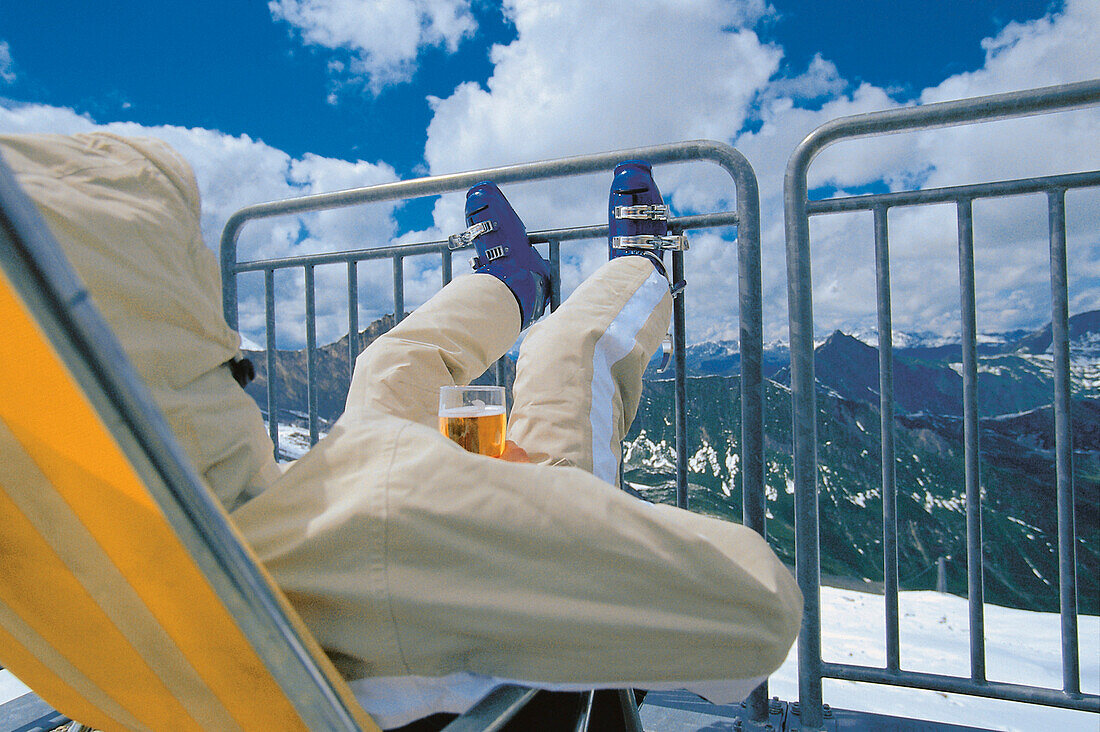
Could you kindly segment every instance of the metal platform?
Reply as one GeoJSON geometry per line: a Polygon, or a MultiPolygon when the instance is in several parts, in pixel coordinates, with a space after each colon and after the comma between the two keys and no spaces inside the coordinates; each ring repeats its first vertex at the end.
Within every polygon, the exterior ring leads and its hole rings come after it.
{"type": "MultiPolygon", "coordinates": [[[[786,702],[774,697],[769,703],[767,720],[763,722],[750,721],[746,704],[730,705],[714,705],[690,693],[682,692],[649,692],[639,711],[645,732],[798,732],[801,728],[800,709],[797,702],[786,702]]],[[[829,732],[990,732],[986,729],[848,710],[834,709],[824,704],[824,731],[829,732]]]]}
{"type": "Polygon", "coordinates": [[[69,718],[56,711],[33,692],[29,692],[19,697],[0,705],[0,730],[7,732],[47,732],[69,722],[69,718]]]}

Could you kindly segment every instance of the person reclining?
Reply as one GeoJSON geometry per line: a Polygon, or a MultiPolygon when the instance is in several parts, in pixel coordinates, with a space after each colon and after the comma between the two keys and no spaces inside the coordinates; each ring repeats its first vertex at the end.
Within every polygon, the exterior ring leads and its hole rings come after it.
{"type": "Polygon", "coordinates": [[[44,216],[204,479],[373,717],[384,727],[398,727],[433,712],[461,712],[504,681],[557,690],[600,688],[689,689],[721,704],[740,700],[781,664],[799,629],[802,598],[790,574],[758,534],[739,525],[639,500],[617,488],[621,443],[638,408],[642,371],[663,335],[672,308],[661,257],[636,245],[665,232],[661,197],[647,164],[635,160],[616,167],[610,200],[611,258],[537,325],[549,298],[549,268],[529,243],[521,220],[495,185],[485,181],[467,193],[467,221],[478,255],[475,273],[457,278],[363,351],[356,362],[345,411],[326,437],[283,472],[275,463],[259,410],[233,379],[227,364],[238,355],[239,337],[226,326],[219,307],[220,285],[214,255],[201,241],[197,187],[189,167],[162,142],[97,134],[0,137],[0,151],[44,216]],[[519,463],[468,453],[436,429],[439,386],[469,383],[505,353],[528,326],[518,363],[508,435],[519,463]],[[641,206],[651,215],[634,219],[622,206],[641,206]]]}

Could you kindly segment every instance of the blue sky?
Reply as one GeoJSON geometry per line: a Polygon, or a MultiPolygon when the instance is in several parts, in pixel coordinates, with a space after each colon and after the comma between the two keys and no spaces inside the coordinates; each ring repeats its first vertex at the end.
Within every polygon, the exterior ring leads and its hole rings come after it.
{"type": "MultiPolygon", "coordinates": [[[[785,330],[779,205],[782,165],[800,137],[828,118],[895,106],[1100,77],[1096,4],[1084,0],[944,1],[652,0],[636,3],[512,0],[502,5],[481,0],[275,0],[271,2],[38,2],[0,4],[0,132],[75,131],[106,125],[122,133],[159,135],[176,145],[195,168],[206,203],[203,232],[212,247],[225,217],[242,204],[286,196],[513,162],[700,137],[723,140],[743,150],[760,177],[764,203],[766,331],[780,338],[785,330]]],[[[1056,150],[1031,126],[985,136],[976,147],[968,137],[869,146],[877,156],[823,156],[817,183],[832,191],[962,182],[975,169],[1012,177],[1100,167],[1095,114],[1082,113],[1054,136],[1069,140],[1070,150],[1056,150]],[[1007,164],[1004,152],[1023,143],[1034,153],[1007,164]],[[975,157],[970,166],[957,163],[960,147],[975,157]]],[[[457,226],[461,198],[451,196],[366,213],[270,224],[241,241],[247,256],[282,255],[306,247],[334,249],[372,241],[438,236],[457,226]]],[[[867,266],[849,266],[865,224],[855,221],[823,230],[821,242],[838,241],[815,262],[818,330],[862,327],[874,319],[856,275],[867,279],[867,266]]],[[[1005,266],[989,276],[985,330],[1036,326],[1050,317],[1035,302],[1040,287],[1029,258],[991,250],[988,262],[1005,266]]],[[[705,262],[728,245],[729,233],[699,241],[689,304],[698,315],[691,339],[731,337],[727,277],[705,262]]],[[[607,181],[591,181],[567,190],[523,187],[512,201],[532,226],[581,223],[602,209],[607,181]]],[[[958,313],[943,305],[943,293],[919,292],[915,285],[954,265],[899,272],[898,327],[949,331],[958,313]]],[[[1095,196],[1071,201],[1072,265],[1080,272],[1099,271],[1095,196]]],[[[676,210],[686,213],[730,205],[707,188],[714,176],[671,169],[662,182],[676,210]]],[[[941,213],[897,217],[898,233],[913,232],[910,257],[900,242],[897,262],[920,262],[924,252],[944,250],[941,213]]],[[[363,273],[363,318],[384,312],[386,273],[363,273]]],[[[566,290],[599,262],[598,245],[567,255],[566,290]]],[[[1086,274],[1071,281],[1077,309],[1100,306],[1100,280],[1086,274]]],[[[410,305],[428,296],[436,280],[428,263],[407,271],[410,305]]],[[[256,337],[256,289],[243,282],[242,325],[256,337]]],[[[338,336],[340,301],[321,299],[322,333],[338,336]]],[[[1012,230],[1014,213],[992,207],[990,231],[1012,230]]],[[[287,281],[280,289],[287,313],[297,314],[298,283],[287,281]]],[[[1018,253],[1044,233],[1019,224],[1018,253]]]]}
{"type": "MultiPolygon", "coordinates": [[[[274,19],[264,3],[204,0],[182,3],[151,0],[99,3],[39,0],[0,5],[0,34],[18,65],[17,81],[5,91],[15,99],[74,108],[99,122],[130,121],[152,126],[166,124],[214,129],[233,135],[247,134],[296,156],[308,153],[347,159],[385,159],[403,176],[415,174],[421,163],[430,111],[427,96],[445,96],[464,80],[483,84],[493,71],[488,52],[492,44],[513,42],[517,31],[496,4],[476,1],[470,8],[478,26],[477,36],[463,40],[453,55],[440,48],[426,48],[417,59],[418,69],[411,80],[372,94],[353,84],[338,91],[335,104],[328,97],[338,83],[326,67],[339,54],[324,48],[304,47],[291,25],[274,19]]],[[[981,68],[985,58],[980,43],[1010,22],[1039,19],[1055,4],[1048,0],[991,1],[867,0],[781,0],[772,4],[778,13],[758,28],[761,39],[784,48],[782,72],[795,75],[818,53],[834,63],[841,77],[886,88],[900,101],[952,75],[981,68]]]]}

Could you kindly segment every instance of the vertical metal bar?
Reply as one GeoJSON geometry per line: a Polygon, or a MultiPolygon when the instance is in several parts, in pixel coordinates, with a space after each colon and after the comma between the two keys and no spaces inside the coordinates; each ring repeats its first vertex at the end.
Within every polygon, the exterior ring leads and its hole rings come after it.
{"type": "MultiPolygon", "coordinates": [[[[762,316],[762,290],[758,186],[754,175],[747,173],[737,178],[738,312],[741,364],[740,390],[741,402],[741,469],[743,524],[766,538],[766,501],[764,487],[764,431],[762,357],[763,351],[762,316]]],[[[766,680],[745,699],[749,720],[765,723],[769,716],[768,685],[766,680]]]]}
{"type": "Polygon", "coordinates": [[[899,582],[897,543],[896,486],[894,419],[894,388],[893,377],[891,285],[888,234],[888,208],[882,204],[873,208],[874,222],[877,291],[881,455],[881,466],[883,510],[883,543],[886,645],[886,669],[893,671],[900,670],[899,610],[898,596],[899,582]]]}
{"type": "MultiPolygon", "coordinates": [[[[676,496],[677,506],[684,509],[688,508],[687,462],[686,392],[685,317],[684,298],[682,292],[673,299],[673,347],[676,366],[675,379],[675,416],[674,420],[676,432],[676,496]]],[[[684,280],[683,252],[675,250],[672,254],[672,282],[680,282],[684,280]]]]}
{"type": "MultiPolygon", "coordinates": [[[[762,304],[760,295],[761,271],[759,246],[739,248],[740,290],[739,304],[741,371],[741,462],[743,524],[766,537],[766,502],[764,488],[764,473],[763,446],[764,440],[762,356],[763,346],[761,319],[762,304]]],[[[738,229],[738,240],[748,235],[743,224],[738,229]]]]}
{"type": "Polygon", "coordinates": [[[400,323],[404,316],[404,295],[403,272],[403,257],[395,255],[392,260],[393,268],[393,290],[394,312],[394,324],[400,323]]]}
{"type": "Polygon", "coordinates": [[[239,235],[239,229],[230,232],[227,227],[222,233],[219,255],[222,282],[223,312],[226,322],[232,330],[238,330],[238,303],[236,259],[237,249],[237,239],[239,235]]]}
{"type": "Polygon", "coordinates": [[[583,692],[581,713],[578,715],[577,722],[574,728],[574,732],[589,732],[595,692],[593,691],[583,692]]]}
{"type": "Polygon", "coordinates": [[[278,460],[280,455],[279,446],[277,391],[275,383],[276,377],[276,344],[275,321],[274,269],[264,269],[266,337],[267,408],[268,412],[269,434],[273,443],[275,460],[278,460]]]}
{"type": "Polygon", "coordinates": [[[358,301],[357,270],[357,261],[349,261],[347,265],[348,275],[348,343],[349,365],[349,379],[353,376],[356,359],[359,353],[358,301]]]}
{"type": "Polygon", "coordinates": [[[442,285],[445,286],[450,283],[453,278],[453,268],[452,251],[448,248],[444,248],[441,253],[441,261],[442,285]]]}
{"type": "Polygon", "coordinates": [[[792,401],[793,465],[795,492],[796,577],[804,599],[804,611],[798,643],[798,667],[801,726],[808,729],[820,729],[823,725],[820,596],[820,556],[817,476],[816,403],[814,376],[812,292],[806,172],[814,149],[804,141],[792,155],[787,167],[784,190],[792,401]]]}
{"type": "Polygon", "coordinates": [[[552,239],[549,243],[549,254],[551,274],[551,290],[550,311],[553,312],[560,306],[561,300],[560,250],[560,242],[552,239]]]}
{"type": "Polygon", "coordinates": [[[957,201],[957,208],[962,334],[965,484],[967,509],[966,514],[970,650],[972,680],[985,681],[984,624],[984,607],[980,468],[979,445],[979,423],[977,389],[976,322],[976,303],[974,267],[972,201],[968,197],[957,201]]]}
{"type": "Polygon", "coordinates": [[[622,689],[615,691],[620,705],[622,717],[622,728],[624,732],[643,732],[636,699],[633,690],[627,689],[622,689]]]}
{"type": "Polygon", "coordinates": [[[317,443],[318,439],[317,391],[315,368],[316,328],[314,265],[304,265],[305,281],[306,321],[307,391],[309,433],[311,446],[317,443]]]}
{"type": "Polygon", "coordinates": [[[1080,693],[1076,577],[1075,504],[1072,457],[1071,394],[1068,335],[1068,288],[1065,219],[1065,189],[1048,191],[1048,210],[1050,245],[1050,271],[1052,302],[1052,340],[1054,360],[1054,402],[1059,565],[1059,582],[1062,646],[1063,690],[1071,694],[1080,693]]]}

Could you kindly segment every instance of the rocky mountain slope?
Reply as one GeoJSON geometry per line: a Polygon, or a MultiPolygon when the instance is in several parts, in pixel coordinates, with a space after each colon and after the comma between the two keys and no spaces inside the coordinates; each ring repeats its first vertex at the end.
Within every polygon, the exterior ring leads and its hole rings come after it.
{"type": "MultiPolygon", "coordinates": [[[[314,368],[317,396],[318,417],[323,431],[344,412],[346,395],[350,385],[350,377],[348,337],[346,335],[337,341],[317,348],[314,355],[314,368]]],[[[276,353],[276,373],[275,378],[277,406],[280,423],[304,423],[308,414],[307,357],[304,349],[280,350],[276,353]]],[[[266,351],[244,350],[244,355],[251,360],[257,376],[245,389],[256,402],[267,419],[267,374],[266,351]]],[[[359,332],[359,352],[394,326],[393,315],[386,315],[359,332]]],[[[514,379],[515,363],[505,358],[500,363],[505,382],[509,387],[514,379]]],[[[491,368],[489,372],[474,383],[496,383],[495,369],[491,368]]]]}
{"type": "MultiPolygon", "coordinates": [[[[1053,456],[1053,420],[1049,406],[1009,417],[984,418],[981,422],[983,509],[987,601],[1032,609],[1057,610],[1057,543],[1053,456]]],[[[960,595],[966,592],[965,509],[961,422],[958,417],[925,414],[898,418],[895,436],[899,567],[903,589],[930,589],[935,586],[937,557],[947,557],[948,589],[960,595]]],[[[876,406],[822,391],[818,400],[821,572],[874,584],[883,580],[879,417],[876,406]]],[[[737,377],[695,377],[688,382],[689,506],[695,510],[738,521],[741,515],[738,417],[740,408],[737,377]]],[[[1074,403],[1079,598],[1083,612],[1098,613],[1100,558],[1100,399],[1081,399],[1074,403]]],[[[674,503],[674,428],[671,423],[673,382],[648,383],[635,424],[626,441],[625,480],[653,501],[674,503]]],[[[794,507],[789,393],[781,384],[767,382],[765,415],[766,485],[769,539],[786,561],[794,562],[794,507]]]]}

